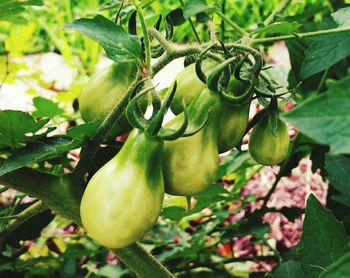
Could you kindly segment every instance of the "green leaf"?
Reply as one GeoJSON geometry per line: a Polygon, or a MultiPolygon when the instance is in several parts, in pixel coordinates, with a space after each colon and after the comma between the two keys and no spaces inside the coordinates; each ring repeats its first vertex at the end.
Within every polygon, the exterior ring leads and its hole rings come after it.
{"type": "Polygon", "coordinates": [[[223,185],[216,184],[212,184],[204,191],[194,196],[197,201],[195,206],[189,211],[187,211],[181,207],[175,206],[171,206],[164,208],[161,215],[164,217],[169,219],[173,221],[178,221],[184,217],[199,212],[205,208],[209,207],[210,205],[221,201],[228,200],[233,197],[229,197],[229,192],[225,189],[223,185]]]}
{"type": "Polygon", "coordinates": [[[318,278],[335,278],[333,277],[340,278],[346,278],[350,277],[350,252],[339,258],[334,264],[333,264],[328,267],[327,268],[318,278]]]}
{"type": "Polygon", "coordinates": [[[213,8],[209,7],[206,0],[189,0],[187,1],[186,1],[184,6],[183,7],[183,14],[186,19],[190,18],[192,16],[209,10],[213,8]]]}
{"type": "Polygon", "coordinates": [[[86,138],[92,138],[96,133],[99,127],[100,127],[101,121],[102,120],[98,119],[97,120],[79,125],[71,128],[67,130],[67,135],[72,138],[83,141],[86,138]]]}
{"type": "MultiPolygon", "coordinates": [[[[346,57],[350,54],[350,31],[321,36],[314,39],[314,43],[306,50],[305,55],[305,59],[302,66],[301,71],[301,77],[305,79],[321,71],[326,69],[335,64],[346,57]]],[[[332,14],[333,19],[335,20],[340,28],[349,27],[350,17],[350,7],[349,7],[338,10],[336,13],[332,14]]]]}
{"type": "Polygon", "coordinates": [[[297,22],[278,22],[274,23],[265,27],[259,28],[253,31],[252,34],[291,34],[297,30],[297,29],[302,25],[297,22]]]}
{"type": "Polygon", "coordinates": [[[334,20],[338,25],[340,27],[349,27],[350,25],[350,9],[349,7],[345,7],[345,8],[340,9],[336,11],[336,12],[332,14],[332,16],[334,20]]]}
{"type": "Polygon", "coordinates": [[[138,37],[130,35],[120,26],[116,25],[115,23],[100,15],[98,15],[92,19],[83,18],[75,21],[65,26],[65,29],[72,29],[80,32],[92,39],[96,41],[103,47],[106,52],[107,56],[111,59],[118,62],[125,61],[135,61],[140,62],[141,56],[141,43],[138,37]]]}
{"type": "Polygon", "coordinates": [[[80,142],[65,136],[57,136],[53,137],[47,138],[41,142],[36,142],[30,143],[24,148],[17,149],[12,152],[8,159],[3,162],[0,167],[0,176],[25,166],[28,165],[56,157],[57,157],[69,150],[79,147],[80,142]]]}
{"type": "Polygon", "coordinates": [[[0,4],[0,21],[13,21],[15,18],[17,16],[24,11],[25,11],[25,6],[42,6],[44,1],[40,0],[2,0],[0,4]]]}
{"type": "Polygon", "coordinates": [[[281,264],[276,268],[273,274],[273,278],[306,278],[306,277],[301,268],[300,263],[293,260],[289,261],[288,261],[281,264]]]}
{"type": "Polygon", "coordinates": [[[50,119],[44,119],[37,121],[29,114],[21,111],[5,110],[0,112],[0,148],[6,147],[17,148],[23,147],[25,142],[30,141],[35,138],[34,134],[42,128],[50,119]],[[33,134],[29,137],[28,134],[33,134]]]}
{"type": "Polygon", "coordinates": [[[326,154],[326,167],[329,177],[331,184],[342,194],[337,196],[333,196],[333,199],[341,203],[350,208],[350,159],[344,156],[340,155],[332,155],[326,154]]]}
{"type": "Polygon", "coordinates": [[[237,171],[243,168],[244,169],[256,165],[256,164],[252,159],[248,152],[240,152],[236,150],[232,150],[229,155],[225,157],[225,158],[220,165],[220,166],[216,174],[216,180],[218,180],[222,178],[222,177],[237,171]]]}
{"type": "Polygon", "coordinates": [[[330,145],[332,153],[350,153],[350,112],[350,71],[347,77],[339,81],[334,81],[328,82],[328,91],[320,95],[311,97],[291,111],[282,115],[282,118],[296,127],[300,131],[309,137],[320,143],[330,145]]]}
{"type": "Polygon", "coordinates": [[[166,17],[167,20],[171,22],[173,26],[177,26],[182,25],[185,21],[186,23],[186,19],[184,18],[183,11],[181,8],[177,8],[177,9],[171,11],[166,17]]]}
{"type": "Polygon", "coordinates": [[[33,118],[34,117],[45,117],[52,118],[63,114],[64,110],[63,109],[59,107],[58,103],[56,103],[52,100],[41,97],[35,97],[33,100],[33,104],[37,110],[32,113],[33,118]]]}
{"type": "Polygon", "coordinates": [[[97,273],[99,277],[106,277],[108,278],[121,277],[125,274],[129,273],[130,272],[126,269],[122,269],[120,264],[116,265],[106,265],[99,269],[98,273],[97,273]]]}
{"type": "Polygon", "coordinates": [[[167,218],[172,221],[178,221],[184,217],[188,215],[188,214],[184,208],[176,206],[171,206],[163,209],[161,215],[166,218],[167,218]]]}
{"type": "Polygon", "coordinates": [[[301,240],[302,244],[302,249],[300,253],[301,264],[304,272],[308,278],[312,278],[316,277],[328,266],[333,263],[345,253],[346,251],[348,239],[343,226],[334,216],[330,210],[324,208],[316,198],[314,195],[310,195],[307,202],[305,217],[303,228],[303,232],[301,240]]]}

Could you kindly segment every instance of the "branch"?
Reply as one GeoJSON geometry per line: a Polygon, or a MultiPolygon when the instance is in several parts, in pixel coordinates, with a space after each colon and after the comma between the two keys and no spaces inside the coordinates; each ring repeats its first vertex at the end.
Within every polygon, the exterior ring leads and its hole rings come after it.
{"type": "Polygon", "coordinates": [[[17,215],[15,219],[10,222],[9,223],[0,233],[0,251],[2,248],[3,243],[9,234],[22,224],[34,216],[47,209],[48,209],[46,205],[44,205],[42,201],[38,201],[17,215]]]}
{"type": "MultiPolygon", "coordinates": [[[[81,226],[80,213],[80,202],[83,191],[83,186],[76,183],[71,175],[59,176],[54,176],[28,168],[21,168],[0,177],[0,183],[5,186],[9,187],[41,200],[36,206],[28,212],[24,211],[17,216],[24,220],[33,216],[46,206],[63,216],[71,220],[81,226]]],[[[120,259],[133,271],[140,276],[145,277],[173,277],[171,273],[150,254],[137,243],[121,249],[113,250],[120,259]]],[[[11,225],[21,224],[18,222],[11,225]]]]}
{"type": "Polygon", "coordinates": [[[234,22],[230,19],[224,14],[222,12],[220,9],[214,8],[213,11],[215,13],[223,20],[235,30],[242,36],[245,36],[249,34],[249,33],[239,26],[234,22]]]}
{"type": "Polygon", "coordinates": [[[290,4],[291,0],[282,0],[280,3],[272,12],[263,22],[265,26],[269,25],[275,18],[276,14],[283,12],[288,5],[290,4]]]}
{"type": "Polygon", "coordinates": [[[254,39],[251,42],[252,44],[267,43],[279,41],[284,40],[297,39],[301,39],[309,37],[319,36],[331,34],[344,32],[348,32],[350,31],[350,27],[346,27],[348,28],[338,28],[323,30],[310,32],[300,33],[295,33],[291,35],[278,36],[274,37],[270,37],[254,39]]]}

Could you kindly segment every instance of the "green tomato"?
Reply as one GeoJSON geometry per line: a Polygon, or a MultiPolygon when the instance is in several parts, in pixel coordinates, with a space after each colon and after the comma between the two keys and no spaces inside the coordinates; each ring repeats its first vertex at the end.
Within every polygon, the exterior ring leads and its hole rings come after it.
{"type": "Polygon", "coordinates": [[[221,109],[221,117],[219,118],[218,125],[219,134],[218,137],[218,142],[217,142],[219,153],[222,153],[228,151],[237,145],[241,140],[246,130],[248,123],[249,111],[250,103],[242,105],[238,107],[232,106],[228,104],[224,103],[221,109]]]}
{"type": "MultiPolygon", "coordinates": [[[[206,125],[198,132],[192,136],[180,138],[174,141],[166,141],[163,154],[163,168],[165,188],[165,192],[173,195],[190,196],[196,194],[206,189],[213,180],[219,164],[217,142],[217,128],[215,128],[217,117],[220,111],[213,107],[206,125]]],[[[207,90],[203,90],[194,101],[194,106],[198,107],[198,113],[203,113],[208,112],[209,107],[213,106],[217,107],[219,104],[219,98],[207,90]]],[[[173,128],[178,126],[179,122],[182,122],[183,114],[180,114],[166,125],[167,128],[173,128]]]]}
{"type": "MultiPolygon", "coordinates": [[[[250,103],[245,104],[238,106],[234,106],[230,105],[223,101],[222,100],[221,111],[221,115],[219,119],[218,126],[219,132],[218,139],[218,143],[219,153],[222,153],[228,151],[234,147],[239,143],[243,136],[246,130],[248,123],[249,111],[250,103]]],[[[235,96],[238,96],[243,93],[247,90],[249,85],[232,77],[229,83],[228,87],[228,91],[235,96]]]]}
{"type": "Polygon", "coordinates": [[[278,118],[277,124],[277,128],[274,135],[269,125],[269,116],[266,116],[258,122],[254,128],[250,136],[249,141],[249,151],[253,159],[259,163],[263,165],[274,165],[278,164],[284,160],[288,154],[289,146],[290,141],[286,124],[278,118]]]}
{"type": "MultiPolygon", "coordinates": [[[[93,121],[97,119],[104,119],[113,108],[121,99],[136,77],[137,71],[137,67],[135,63],[129,62],[125,62],[121,63],[115,63],[94,75],[89,81],[82,92],[79,98],[79,107],[81,115],[84,121],[87,122],[93,121]]],[[[113,128],[113,135],[117,136],[128,132],[132,129],[124,114],[113,128]]]]}
{"type": "Polygon", "coordinates": [[[164,185],[162,169],[162,152],[164,144],[162,140],[155,138],[150,138],[142,132],[135,129],[130,135],[119,153],[111,160],[96,172],[89,182],[87,187],[83,195],[80,208],[82,223],[88,234],[100,244],[109,248],[121,248],[131,244],[140,239],[155,223],[159,216],[163,201],[164,195],[164,185]]]}
{"type": "MultiPolygon", "coordinates": [[[[190,64],[179,73],[176,78],[177,86],[176,92],[171,105],[171,109],[174,114],[177,115],[183,112],[183,108],[182,104],[184,100],[186,106],[188,106],[192,101],[202,90],[206,88],[206,84],[203,83],[197,76],[195,69],[195,64],[190,64]]],[[[210,66],[214,63],[205,61],[203,63],[203,69],[206,70],[210,68],[210,66]]]]}

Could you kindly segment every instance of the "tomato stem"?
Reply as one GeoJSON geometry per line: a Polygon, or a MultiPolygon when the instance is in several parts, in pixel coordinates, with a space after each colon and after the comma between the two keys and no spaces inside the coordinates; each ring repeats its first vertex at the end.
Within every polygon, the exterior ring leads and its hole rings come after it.
{"type": "Polygon", "coordinates": [[[146,22],[142,9],[136,0],[132,0],[132,2],[135,7],[139,17],[143,34],[143,40],[145,48],[146,64],[147,72],[148,76],[152,76],[151,57],[151,52],[150,39],[148,33],[146,22]]]}
{"type": "Polygon", "coordinates": [[[287,35],[271,37],[261,38],[251,40],[252,44],[269,43],[278,41],[294,39],[301,39],[309,37],[319,36],[331,34],[344,32],[348,32],[350,31],[350,27],[346,27],[348,28],[336,28],[324,30],[310,32],[300,33],[295,33],[291,35],[287,35]]]}

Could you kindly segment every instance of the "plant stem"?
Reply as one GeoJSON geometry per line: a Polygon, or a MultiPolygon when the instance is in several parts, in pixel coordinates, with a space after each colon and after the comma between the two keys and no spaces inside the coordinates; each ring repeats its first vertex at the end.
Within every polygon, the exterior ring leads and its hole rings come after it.
{"type": "Polygon", "coordinates": [[[270,23],[274,21],[276,14],[280,13],[288,6],[291,1],[292,0],[282,0],[279,4],[272,12],[263,22],[265,26],[269,25],[270,23]]]}
{"type": "Polygon", "coordinates": [[[278,257],[272,255],[270,256],[261,256],[243,257],[239,257],[235,258],[235,257],[215,262],[205,263],[197,263],[176,269],[176,272],[180,272],[201,267],[209,267],[209,268],[214,265],[225,264],[231,263],[234,262],[256,261],[267,260],[271,260],[278,261],[278,257]]]}
{"type": "Polygon", "coordinates": [[[268,193],[262,198],[263,202],[262,207],[259,209],[264,210],[267,206],[267,204],[269,200],[274,192],[279,182],[283,176],[282,174],[282,170],[280,169],[272,186],[268,193]]]}
{"type": "MultiPolygon", "coordinates": [[[[225,20],[223,19],[221,19],[220,27],[221,29],[221,40],[224,41],[225,39],[225,20]]],[[[221,13],[224,14],[225,14],[226,6],[226,0],[222,0],[221,7],[221,13]]]]}
{"type": "Polygon", "coordinates": [[[324,84],[330,69],[331,68],[327,68],[324,72],[321,80],[317,89],[317,94],[319,94],[324,84]]]}
{"type": "MultiPolygon", "coordinates": [[[[196,39],[198,43],[201,43],[201,41],[197,31],[193,22],[191,18],[188,18],[188,21],[194,34],[196,39]]],[[[179,0],[179,1],[183,7],[184,3],[183,0],[179,0]]]]}
{"type": "MultiPolygon", "coordinates": [[[[71,175],[59,176],[54,176],[28,168],[22,168],[0,176],[0,183],[7,187],[9,187],[41,200],[41,202],[37,202],[34,207],[26,210],[19,214],[15,221],[9,229],[13,229],[19,224],[18,219],[28,219],[41,211],[45,209],[45,205],[61,215],[71,220],[81,226],[80,213],[80,202],[83,191],[83,186],[75,183],[71,175]]],[[[137,243],[121,249],[113,250],[119,258],[135,272],[140,276],[145,277],[173,277],[167,269],[163,266],[150,254],[137,243]]]]}
{"type": "Polygon", "coordinates": [[[239,26],[234,22],[230,19],[218,9],[216,8],[214,8],[213,11],[215,13],[220,17],[229,25],[234,29],[242,36],[248,35],[249,33],[239,26]]]}
{"type": "Polygon", "coordinates": [[[89,168],[90,164],[94,157],[100,145],[108,134],[110,130],[118,121],[121,117],[124,112],[129,100],[129,96],[138,82],[138,78],[136,78],[133,84],[129,88],[124,95],[117,105],[113,108],[104,120],[94,136],[90,141],[85,148],[82,149],[80,159],[73,173],[75,179],[79,182],[83,179],[85,175],[89,168]]]}
{"type": "Polygon", "coordinates": [[[338,28],[323,30],[310,32],[300,33],[295,33],[291,35],[287,35],[272,37],[261,38],[253,39],[251,42],[252,44],[267,43],[279,41],[284,40],[296,39],[300,39],[310,37],[326,35],[331,34],[344,32],[348,32],[350,31],[350,27],[346,27],[348,28],[338,28]]]}
{"type": "Polygon", "coordinates": [[[0,232],[0,251],[2,248],[3,243],[9,234],[13,231],[19,226],[34,216],[47,209],[48,209],[46,205],[41,201],[38,201],[17,215],[15,219],[9,222],[9,223],[5,228],[5,229],[0,232]]]}
{"type": "Polygon", "coordinates": [[[144,249],[141,245],[137,244],[133,244],[125,248],[113,250],[122,261],[140,277],[164,278],[171,277],[176,277],[170,273],[155,257],[144,249]]]}
{"type": "Polygon", "coordinates": [[[147,74],[148,76],[152,76],[151,57],[151,50],[150,41],[147,28],[146,22],[142,9],[138,3],[137,2],[136,4],[137,0],[132,0],[132,2],[135,7],[139,17],[142,29],[143,34],[143,38],[145,49],[145,54],[147,74]]]}

